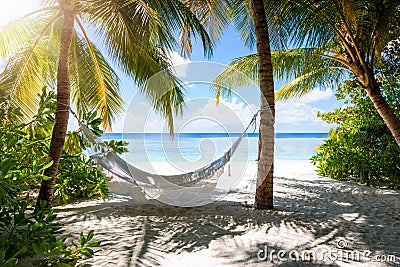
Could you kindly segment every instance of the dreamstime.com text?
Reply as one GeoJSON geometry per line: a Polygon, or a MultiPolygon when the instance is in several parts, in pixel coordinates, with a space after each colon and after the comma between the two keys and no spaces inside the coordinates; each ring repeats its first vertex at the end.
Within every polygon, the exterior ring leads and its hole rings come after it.
{"type": "Polygon", "coordinates": [[[378,262],[400,264],[400,258],[395,255],[382,254],[380,255],[374,254],[368,250],[359,251],[346,249],[348,243],[344,240],[339,240],[337,243],[337,249],[320,249],[316,250],[312,249],[306,250],[291,250],[289,251],[272,249],[266,245],[257,251],[257,259],[261,261],[278,262],[286,262],[290,261],[301,262],[325,262],[329,261],[333,262],[338,261],[343,261],[347,262],[351,261],[358,262],[378,262]]]}

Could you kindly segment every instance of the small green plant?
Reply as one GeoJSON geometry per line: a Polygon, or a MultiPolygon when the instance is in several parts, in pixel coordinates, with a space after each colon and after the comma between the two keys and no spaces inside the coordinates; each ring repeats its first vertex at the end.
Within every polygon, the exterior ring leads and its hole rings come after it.
{"type": "Polygon", "coordinates": [[[73,247],[66,245],[67,236],[56,237],[62,234],[62,225],[55,222],[56,216],[52,210],[42,208],[34,212],[28,208],[31,203],[28,201],[19,201],[13,203],[10,207],[1,209],[0,216],[0,266],[15,266],[21,258],[37,266],[73,266],[78,259],[94,257],[92,248],[100,246],[100,241],[93,241],[94,233],[93,229],[86,236],[81,232],[79,246],[72,242],[73,247]]]}
{"type": "Polygon", "coordinates": [[[109,192],[106,178],[97,169],[92,167],[96,164],[91,160],[85,160],[82,155],[77,154],[75,155],[68,155],[64,154],[59,169],[60,174],[55,188],[55,203],[66,203],[70,201],[83,198],[88,199],[98,195],[103,198],[105,198],[109,192]]]}
{"type": "Polygon", "coordinates": [[[18,256],[23,254],[26,253],[26,250],[22,250],[18,251],[9,257],[6,256],[8,250],[9,252],[10,248],[10,241],[2,239],[0,239],[0,266],[3,267],[7,267],[16,266],[18,262],[18,256]]]}
{"type": "Polygon", "coordinates": [[[77,261],[83,258],[93,258],[94,252],[92,248],[100,246],[100,241],[93,241],[94,233],[92,229],[86,237],[82,232],[80,235],[80,239],[78,245],[73,242],[72,243],[74,247],[72,248],[65,245],[67,237],[63,237],[57,240],[54,236],[49,238],[48,242],[43,242],[39,244],[34,244],[33,249],[36,254],[40,259],[35,260],[34,263],[40,266],[56,266],[65,267],[74,266],[77,261]]]}

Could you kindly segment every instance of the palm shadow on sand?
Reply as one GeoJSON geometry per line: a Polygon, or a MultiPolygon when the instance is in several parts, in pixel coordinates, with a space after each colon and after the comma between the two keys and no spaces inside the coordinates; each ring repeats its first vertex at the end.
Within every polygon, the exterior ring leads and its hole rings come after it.
{"type": "MultiPolygon", "coordinates": [[[[95,229],[95,238],[103,242],[94,259],[82,261],[81,266],[149,266],[162,265],[170,255],[181,255],[190,259],[190,254],[197,253],[202,250],[209,250],[209,256],[236,266],[306,266],[339,266],[334,260],[328,260],[309,262],[294,262],[290,260],[271,263],[257,258],[257,252],[267,245],[269,249],[280,250],[314,250],[318,252],[324,249],[337,249],[337,240],[344,240],[347,246],[343,249],[358,251],[371,250],[373,255],[382,254],[400,256],[400,244],[398,240],[400,233],[400,193],[393,191],[385,191],[324,179],[310,181],[282,178],[277,178],[275,189],[275,211],[257,211],[244,207],[241,202],[227,201],[219,201],[204,206],[189,208],[175,207],[159,203],[136,203],[131,200],[115,197],[107,201],[91,202],[56,208],[59,220],[71,234],[76,236],[83,230],[95,229]]],[[[387,263],[381,266],[391,266],[396,264],[387,263]]],[[[190,266],[198,266],[193,262],[190,266]]]]}

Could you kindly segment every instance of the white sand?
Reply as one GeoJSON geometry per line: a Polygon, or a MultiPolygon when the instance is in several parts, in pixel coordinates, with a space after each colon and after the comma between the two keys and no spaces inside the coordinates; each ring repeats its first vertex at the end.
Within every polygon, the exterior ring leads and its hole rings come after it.
{"type": "Polygon", "coordinates": [[[254,200],[256,164],[252,162],[246,174],[234,190],[223,199],[200,207],[187,208],[170,206],[154,201],[140,203],[128,198],[113,196],[104,201],[94,201],[65,206],[56,208],[59,219],[65,226],[65,230],[76,238],[82,230],[87,233],[92,228],[96,233],[95,238],[102,241],[102,246],[97,249],[94,258],[79,262],[79,266],[267,266],[396,266],[396,263],[378,262],[376,257],[395,255],[398,265],[400,261],[400,195],[399,191],[375,189],[319,177],[313,172],[314,168],[308,161],[276,161],[275,166],[275,175],[282,178],[276,178],[274,186],[275,211],[256,211],[242,206],[245,201],[251,204],[254,200]],[[306,250],[311,250],[305,255],[315,254],[313,262],[296,262],[288,258],[288,254],[291,250],[291,257],[296,256],[296,251],[301,254],[306,250]],[[264,260],[257,258],[264,255],[261,250],[267,246],[269,254],[272,250],[283,250],[287,252],[279,261],[275,253],[273,263],[269,257],[264,260]],[[338,243],[346,248],[337,247],[338,243]]]}

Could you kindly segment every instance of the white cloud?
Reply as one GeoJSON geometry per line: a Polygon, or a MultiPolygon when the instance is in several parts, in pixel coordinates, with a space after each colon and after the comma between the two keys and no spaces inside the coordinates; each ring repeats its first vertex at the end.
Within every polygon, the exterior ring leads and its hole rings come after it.
{"type": "Polygon", "coordinates": [[[191,63],[190,59],[182,57],[178,52],[170,50],[170,51],[167,52],[167,56],[168,56],[173,66],[173,70],[178,78],[182,79],[186,77],[187,76],[187,72],[188,66],[187,64],[191,63]]]}
{"type": "Polygon", "coordinates": [[[318,111],[322,111],[308,104],[299,102],[278,102],[276,106],[276,131],[279,132],[326,132],[333,126],[324,122],[319,118],[317,116],[318,111]]]}
{"type": "Polygon", "coordinates": [[[172,65],[179,65],[184,64],[191,63],[190,59],[182,57],[178,52],[170,50],[167,55],[170,59],[172,63],[172,65]]]}
{"type": "Polygon", "coordinates": [[[309,103],[321,101],[325,100],[329,100],[333,95],[332,89],[330,88],[325,89],[327,90],[321,90],[318,88],[316,88],[308,94],[299,99],[300,102],[305,103],[309,103]]]}
{"type": "Polygon", "coordinates": [[[317,116],[318,112],[324,112],[324,111],[313,106],[311,103],[315,103],[321,101],[325,101],[331,99],[333,95],[332,89],[328,87],[325,91],[315,88],[312,92],[308,94],[296,101],[277,102],[276,107],[276,132],[326,132],[333,126],[326,123],[317,116]]]}
{"type": "Polygon", "coordinates": [[[188,121],[187,118],[205,118],[200,120],[192,122],[182,130],[186,132],[200,132],[204,131],[213,132],[220,132],[223,128],[230,132],[241,132],[248,124],[258,108],[253,104],[246,104],[234,96],[230,101],[221,97],[219,104],[216,103],[215,99],[210,99],[201,107],[188,116],[184,116],[183,121],[188,121]]]}
{"type": "MultiPolygon", "coordinates": [[[[231,101],[222,98],[217,106],[215,99],[205,98],[201,98],[187,99],[185,108],[182,116],[178,116],[174,118],[174,126],[175,132],[241,132],[247,126],[258,107],[253,104],[248,105],[234,97],[231,101]]],[[[114,131],[116,132],[125,130],[127,132],[169,132],[167,122],[161,117],[151,111],[151,107],[146,103],[147,107],[143,107],[139,104],[131,107],[128,111],[125,119],[118,121],[114,126],[114,131]],[[123,126],[125,120],[125,125],[123,126]]]]}
{"type": "Polygon", "coordinates": [[[286,103],[279,102],[276,106],[276,122],[279,123],[285,124],[302,123],[306,122],[317,121],[318,119],[316,115],[318,111],[317,109],[312,107],[309,105],[302,103],[296,103],[284,102],[286,103]]]}

